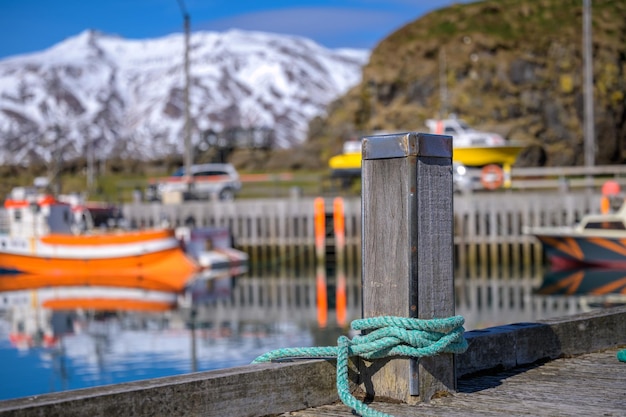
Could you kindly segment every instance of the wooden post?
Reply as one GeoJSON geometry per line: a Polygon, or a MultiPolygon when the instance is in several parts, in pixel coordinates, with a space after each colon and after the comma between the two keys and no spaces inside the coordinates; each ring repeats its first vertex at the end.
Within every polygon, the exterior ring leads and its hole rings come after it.
{"type": "MultiPolygon", "coordinates": [[[[363,138],[362,155],[362,240],[363,318],[389,315],[425,319],[450,317],[455,314],[453,271],[453,195],[452,172],[452,138],[448,136],[414,133],[404,133],[363,138]]],[[[428,402],[436,393],[455,391],[456,385],[454,359],[451,353],[418,360],[396,359],[361,364],[361,373],[368,396],[388,397],[408,402],[420,401],[428,402]]]]}

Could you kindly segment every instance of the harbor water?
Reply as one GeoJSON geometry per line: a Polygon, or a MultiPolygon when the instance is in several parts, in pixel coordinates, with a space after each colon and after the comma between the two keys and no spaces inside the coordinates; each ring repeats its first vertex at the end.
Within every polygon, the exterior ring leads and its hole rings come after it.
{"type": "MultiPolygon", "coordinates": [[[[326,268],[295,272],[282,268],[270,268],[241,276],[199,279],[184,293],[158,297],[143,291],[133,293],[131,289],[117,289],[119,294],[106,295],[103,288],[91,300],[108,297],[117,305],[105,307],[102,301],[90,308],[86,295],[77,296],[80,288],[43,288],[0,293],[0,396],[1,400],[187,373],[246,365],[256,357],[270,350],[286,347],[334,345],[340,334],[352,335],[348,324],[361,316],[360,271],[356,267],[351,275],[343,277],[326,268]],[[131,295],[145,304],[129,303],[131,295]],[[72,307],[71,301],[81,298],[82,304],[72,307]]],[[[541,270],[529,273],[502,269],[489,276],[465,276],[461,270],[456,273],[456,311],[466,319],[466,330],[516,322],[524,322],[573,314],[622,302],[620,282],[626,275],[626,271],[604,271],[594,277],[595,271],[576,271],[554,272],[541,270]]]]}

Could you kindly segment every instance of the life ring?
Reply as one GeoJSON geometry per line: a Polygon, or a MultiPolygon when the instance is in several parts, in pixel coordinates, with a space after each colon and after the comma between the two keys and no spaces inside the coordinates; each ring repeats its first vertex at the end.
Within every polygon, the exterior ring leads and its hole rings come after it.
{"type": "Polygon", "coordinates": [[[503,169],[499,166],[495,164],[491,164],[483,167],[481,171],[480,181],[484,188],[491,190],[499,189],[503,184],[504,180],[504,173],[503,169]]]}

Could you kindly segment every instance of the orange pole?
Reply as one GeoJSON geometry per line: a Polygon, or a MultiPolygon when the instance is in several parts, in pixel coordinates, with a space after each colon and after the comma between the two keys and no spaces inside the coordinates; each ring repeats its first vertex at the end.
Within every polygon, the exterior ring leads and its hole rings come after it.
{"type": "Polygon", "coordinates": [[[347,321],[347,306],[346,283],[346,278],[344,272],[338,272],[337,278],[336,293],[336,312],[337,324],[340,326],[345,326],[347,321]]]}
{"type": "Polygon", "coordinates": [[[606,196],[602,196],[601,199],[601,213],[604,214],[608,214],[610,210],[610,201],[608,197],[606,196]]]}
{"type": "Polygon", "coordinates": [[[336,242],[337,249],[342,252],[344,248],[345,244],[345,226],[344,203],[343,198],[339,197],[336,197],[333,202],[333,209],[334,231],[336,242]]]}
{"type": "Polygon", "coordinates": [[[327,323],[328,310],[327,289],[326,274],[324,265],[318,264],[317,268],[316,279],[317,310],[317,321],[320,328],[326,327],[327,323]]]}
{"type": "Polygon", "coordinates": [[[336,316],[337,324],[341,326],[345,326],[347,317],[346,310],[347,306],[346,287],[346,279],[344,271],[345,234],[345,221],[344,202],[342,197],[336,197],[333,202],[333,221],[337,257],[336,262],[337,279],[336,284],[336,316]]]}
{"type": "Polygon", "coordinates": [[[325,234],[326,234],[325,227],[325,205],[323,197],[317,197],[314,201],[314,223],[315,245],[316,252],[318,263],[323,263],[324,258],[325,234]]]}

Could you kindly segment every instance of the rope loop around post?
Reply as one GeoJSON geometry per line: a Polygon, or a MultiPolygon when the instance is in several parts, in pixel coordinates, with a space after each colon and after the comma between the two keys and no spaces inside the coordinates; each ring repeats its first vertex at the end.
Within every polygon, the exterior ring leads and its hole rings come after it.
{"type": "Polygon", "coordinates": [[[274,350],[256,358],[252,363],[259,363],[285,359],[302,358],[337,358],[337,391],[342,402],[363,417],[392,417],[387,414],[372,409],[357,399],[350,393],[348,373],[350,357],[357,356],[370,360],[391,357],[408,357],[417,359],[444,353],[463,353],[467,348],[467,342],[464,337],[464,318],[460,316],[424,320],[390,316],[384,316],[355,320],[351,324],[351,329],[370,331],[367,334],[356,336],[351,340],[345,336],[339,337],[337,346],[325,347],[289,348],[274,350]]]}

